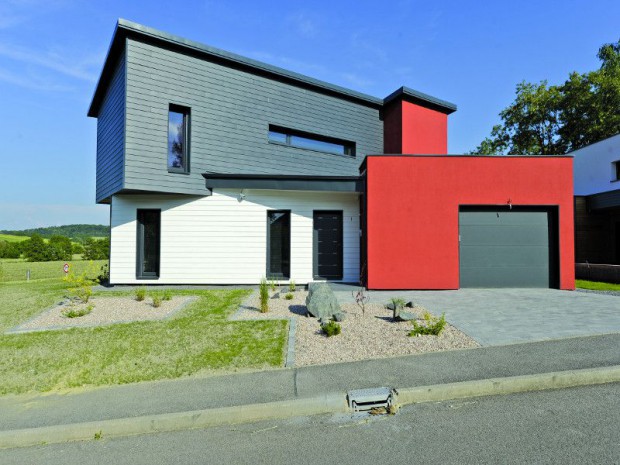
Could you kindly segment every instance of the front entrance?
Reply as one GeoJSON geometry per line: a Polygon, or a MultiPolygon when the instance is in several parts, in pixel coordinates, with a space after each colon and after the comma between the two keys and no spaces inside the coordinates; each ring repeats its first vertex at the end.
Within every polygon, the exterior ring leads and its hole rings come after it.
{"type": "Polygon", "coordinates": [[[343,216],[342,211],[314,211],[313,216],[313,269],[314,279],[338,280],[342,280],[343,276],[343,216]]]}

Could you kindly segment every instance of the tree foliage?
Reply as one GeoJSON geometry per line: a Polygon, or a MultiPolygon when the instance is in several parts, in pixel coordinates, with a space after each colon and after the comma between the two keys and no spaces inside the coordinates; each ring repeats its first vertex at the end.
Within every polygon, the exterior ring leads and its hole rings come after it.
{"type": "Polygon", "coordinates": [[[100,260],[109,258],[110,242],[109,238],[98,240],[89,238],[85,241],[84,246],[83,259],[88,260],[100,260]]]}
{"type": "Polygon", "coordinates": [[[493,127],[490,137],[485,138],[471,154],[538,154],[545,155],[566,153],[620,133],[620,40],[616,43],[602,45],[597,55],[602,64],[598,70],[580,74],[574,71],[562,85],[549,85],[546,80],[536,84],[521,81],[516,87],[516,99],[499,114],[502,123],[493,127]]]}
{"type": "Polygon", "coordinates": [[[73,240],[82,242],[89,237],[105,237],[109,235],[109,227],[104,225],[82,224],[76,224],[72,225],[54,226],[22,230],[8,230],[0,231],[0,233],[22,236],[32,236],[33,234],[37,234],[45,238],[48,238],[54,235],[66,236],[73,240]]]}

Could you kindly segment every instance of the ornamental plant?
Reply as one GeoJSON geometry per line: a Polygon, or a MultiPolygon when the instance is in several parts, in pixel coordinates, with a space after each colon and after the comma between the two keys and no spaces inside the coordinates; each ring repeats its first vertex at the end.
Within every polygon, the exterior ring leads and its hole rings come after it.
{"type": "Polygon", "coordinates": [[[259,287],[260,307],[260,313],[267,313],[269,309],[269,286],[265,278],[261,278],[259,287]]]}

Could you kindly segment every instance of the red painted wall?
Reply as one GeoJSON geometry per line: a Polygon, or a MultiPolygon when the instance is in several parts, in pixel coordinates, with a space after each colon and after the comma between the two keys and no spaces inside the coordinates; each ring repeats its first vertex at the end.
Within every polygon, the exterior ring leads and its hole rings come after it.
{"type": "Polygon", "coordinates": [[[434,110],[403,100],[398,100],[388,105],[384,113],[384,153],[393,154],[435,154],[439,155],[447,154],[447,114],[434,110]]]}
{"type": "Polygon", "coordinates": [[[372,289],[459,289],[459,265],[458,218],[460,205],[507,205],[509,198],[513,205],[559,206],[559,226],[560,289],[574,289],[573,161],[571,157],[541,157],[405,156],[369,156],[365,160],[367,180],[366,232],[367,250],[367,288],[372,289]]]}

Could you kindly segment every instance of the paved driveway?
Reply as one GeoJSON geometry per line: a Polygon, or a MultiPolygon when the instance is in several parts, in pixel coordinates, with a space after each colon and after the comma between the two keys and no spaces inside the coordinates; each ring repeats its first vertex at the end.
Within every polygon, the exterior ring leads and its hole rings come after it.
{"type": "MultiPolygon", "coordinates": [[[[616,332],[620,332],[620,296],[546,289],[463,289],[455,291],[370,291],[371,301],[387,303],[391,297],[402,297],[422,305],[437,315],[445,312],[447,321],[472,337],[485,346],[510,344],[514,343],[616,332]]],[[[335,289],[338,299],[342,302],[352,302],[351,292],[343,289],[335,289]]]]}

